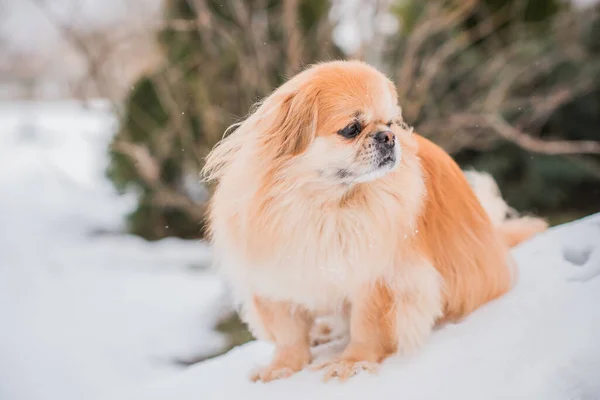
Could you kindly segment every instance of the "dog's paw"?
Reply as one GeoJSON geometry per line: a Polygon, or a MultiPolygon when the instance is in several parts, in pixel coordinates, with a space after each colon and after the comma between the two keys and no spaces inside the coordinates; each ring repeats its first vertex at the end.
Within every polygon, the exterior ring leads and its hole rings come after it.
{"type": "Polygon", "coordinates": [[[330,317],[321,318],[314,324],[310,332],[310,339],[311,347],[316,347],[318,346],[347,338],[348,334],[348,320],[343,316],[328,316],[330,317]]]}
{"type": "Polygon", "coordinates": [[[251,373],[250,377],[251,381],[255,382],[260,381],[264,383],[272,381],[277,379],[281,379],[288,378],[296,372],[292,368],[285,366],[274,365],[270,365],[270,366],[259,368],[251,373]]]}
{"type": "Polygon", "coordinates": [[[363,361],[353,361],[342,359],[334,359],[334,360],[326,362],[313,366],[311,369],[315,371],[320,370],[326,370],[323,379],[327,382],[333,378],[337,378],[341,381],[344,381],[363,371],[366,371],[372,373],[376,373],[379,368],[379,364],[375,362],[363,361]]]}
{"type": "Polygon", "coordinates": [[[325,322],[320,322],[316,324],[311,332],[311,345],[313,347],[328,343],[336,339],[336,338],[333,334],[332,329],[329,323],[325,322]]]}

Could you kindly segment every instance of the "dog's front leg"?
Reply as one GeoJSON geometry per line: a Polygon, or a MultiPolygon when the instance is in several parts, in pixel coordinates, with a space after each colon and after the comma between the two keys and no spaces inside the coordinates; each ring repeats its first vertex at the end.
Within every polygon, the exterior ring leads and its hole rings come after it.
{"type": "Polygon", "coordinates": [[[270,364],[252,374],[252,380],[267,382],[275,379],[286,378],[299,371],[311,362],[309,334],[313,321],[312,314],[302,307],[285,302],[272,301],[255,296],[253,301],[254,323],[262,325],[258,328],[264,333],[266,339],[274,342],[276,347],[274,356],[270,364]]]}
{"type": "Polygon", "coordinates": [[[392,286],[388,283],[366,284],[351,301],[350,332],[350,342],[340,357],[316,368],[326,367],[325,380],[335,377],[344,380],[363,370],[374,371],[385,358],[395,352],[406,354],[418,349],[428,337],[436,320],[442,315],[440,278],[436,270],[427,262],[413,264],[397,273],[397,283],[392,286]]]}
{"type": "Polygon", "coordinates": [[[344,380],[363,370],[374,371],[382,360],[396,351],[397,346],[395,302],[394,294],[384,283],[365,285],[351,300],[350,327],[350,342],[340,357],[315,367],[318,369],[325,368],[325,380],[335,377],[344,380]]]}

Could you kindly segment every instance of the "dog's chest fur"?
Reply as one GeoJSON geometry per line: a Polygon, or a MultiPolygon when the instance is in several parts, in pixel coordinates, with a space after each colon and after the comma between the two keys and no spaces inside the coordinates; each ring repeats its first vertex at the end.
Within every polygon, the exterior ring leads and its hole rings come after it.
{"type": "Polygon", "coordinates": [[[415,234],[414,227],[415,211],[411,209],[415,205],[389,191],[384,188],[363,193],[361,197],[342,206],[321,205],[318,198],[304,198],[296,196],[285,196],[274,198],[268,203],[253,209],[252,202],[240,207],[217,232],[214,239],[222,259],[223,269],[235,287],[235,292],[244,296],[258,295],[275,300],[282,300],[300,304],[310,309],[327,311],[343,304],[349,294],[363,284],[383,277],[386,271],[398,264],[402,258],[403,242],[407,242],[415,234]],[[219,240],[224,233],[228,240],[219,240]]]}

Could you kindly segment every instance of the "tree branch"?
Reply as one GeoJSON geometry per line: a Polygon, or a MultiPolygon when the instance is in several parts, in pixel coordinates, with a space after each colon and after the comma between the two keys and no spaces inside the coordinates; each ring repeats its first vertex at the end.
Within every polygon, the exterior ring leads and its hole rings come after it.
{"type": "Polygon", "coordinates": [[[161,183],[160,178],[160,167],[150,154],[147,148],[143,146],[123,141],[118,141],[113,144],[114,151],[118,152],[128,157],[132,162],[138,175],[146,185],[152,188],[153,192],[152,199],[153,203],[163,208],[175,208],[184,210],[189,215],[197,221],[202,221],[205,216],[205,207],[192,201],[187,195],[180,193],[173,189],[161,183]]]}
{"type": "Polygon", "coordinates": [[[600,142],[596,141],[582,141],[558,140],[548,141],[535,138],[522,132],[511,125],[501,117],[497,115],[487,115],[483,117],[486,123],[497,133],[502,137],[516,144],[522,148],[533,152],[554,155],[581,154],[600,154],[600,142]]]}

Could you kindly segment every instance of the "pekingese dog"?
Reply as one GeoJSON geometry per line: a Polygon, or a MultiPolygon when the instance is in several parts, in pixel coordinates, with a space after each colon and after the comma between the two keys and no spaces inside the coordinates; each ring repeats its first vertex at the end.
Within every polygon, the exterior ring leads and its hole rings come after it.
{"type": "Polygon", "coordinates": [[[276,343],[273,361],[254,375],[255,380],[266,381],[286,377],[306,367],[311,361],[309,334],[316,316],[344,311],[349,319],[349,344],[340,356],[324,364],[326,378],[337,377],[343,380],[362,370],[374,370],[388,355],[410,353],[424,344],[436,323],[460,319],[487,302],[510,290],[515,270],[507,248],[547,228],[544,221],[533,218],[507,221],[502,215],[493,223],[479,200],[460,168],[441,148],[413,132],[402,119],[394,84],[374,68],[359,61],[336,61],[315,65],[296,75],[263,100],[244,121],[209,153],[204,172],[207,179],[218,181],[209,208],[210,234],[219,266],[230,282],[243,318],[256,337],[276,343]]]}

